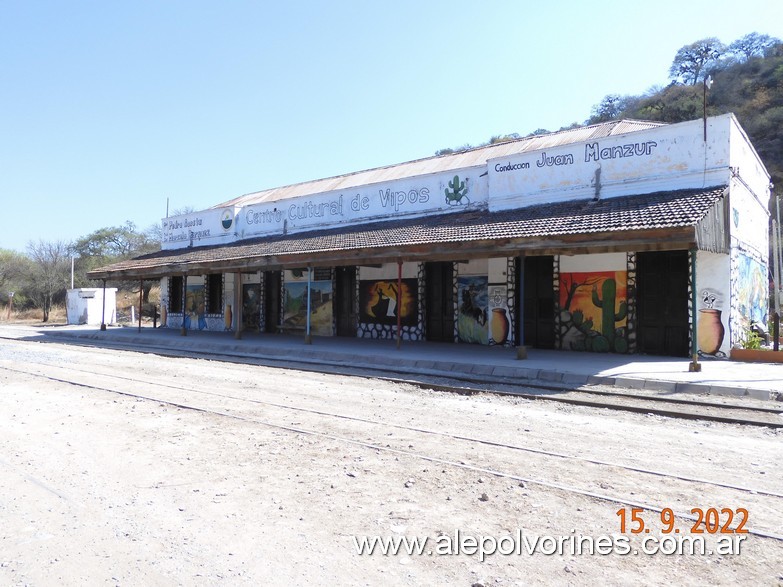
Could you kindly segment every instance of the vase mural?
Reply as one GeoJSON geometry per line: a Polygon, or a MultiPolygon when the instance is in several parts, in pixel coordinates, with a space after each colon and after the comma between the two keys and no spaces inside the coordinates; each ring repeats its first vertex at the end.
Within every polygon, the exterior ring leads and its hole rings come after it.
{"type": "Polygon", "coordinates": [[[496,344],[500,345],[505,343],[507,339],[509,330],[509,322],[505,308],[492,308],[491,329],[492,338],[496,344]]]}
{"type": "Polygon", "coordinates": [[[703,354],[713,355],[718,352],[722,344],[725,331],[721,318],[721,310],[713,309],[700,309],[697,337],[699,349],[703,354]]]}

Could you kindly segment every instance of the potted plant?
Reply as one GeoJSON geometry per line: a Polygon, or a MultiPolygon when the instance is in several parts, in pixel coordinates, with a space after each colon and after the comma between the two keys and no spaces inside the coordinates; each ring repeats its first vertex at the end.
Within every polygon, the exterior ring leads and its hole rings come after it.
{"type": "Polygon", "coordinates": [[[745,335],[741,342],[741,348],[732,348],[730,356],[731,360],[750,362],[783,363],[783,351],[774,351],[762,346],[762,339],[756,331],[749,328],[745,331],[745,335]]]}

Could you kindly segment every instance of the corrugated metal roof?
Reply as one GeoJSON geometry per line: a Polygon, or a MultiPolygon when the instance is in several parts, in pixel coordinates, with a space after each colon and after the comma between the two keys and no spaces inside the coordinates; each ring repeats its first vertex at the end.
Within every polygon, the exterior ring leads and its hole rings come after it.
{"type": "Polygon", "coordinates": [[[489,159],[498,158],[574,143],[639,131],[661,126],[662,123],[632,120],[620,120],[528,137],[498,144],[475,148],[463,152],[420,159],[403,163],[285,186],[250,193],[212,207],[242,206],[303,196],[385,182],[411,177],[484,165],[489,159]]]}

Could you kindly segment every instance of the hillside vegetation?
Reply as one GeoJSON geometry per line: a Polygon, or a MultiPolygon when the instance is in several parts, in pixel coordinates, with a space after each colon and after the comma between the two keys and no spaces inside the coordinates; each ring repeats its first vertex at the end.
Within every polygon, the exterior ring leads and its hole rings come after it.
{"type": "MultiPolygon", "coordinates": [[[[703,39],[681,48],[674,57],[670,71],[670,83],[664,87],[656,86],[641,95],[627,95],[609,94],[592,109],[592,116],[581,124],[586,125],[627,118],[673,123],[702,118],[704,111],[704,93],[706,85],[706,113],[711,116],[734,112],[763,161],[779,190],[783,190],[783,43],[778,39],[756,33],[751,33],[726,46],[715,38],[703,39]]],[[[513,134],[492,137],[485,145],[519,138],[524,135],[513,134]]],[[[470,144],[455,148],[438,150],[435,155],[446,154],[468,149],[470,144]]],[[[537,129],[526,136],[530,136],[551,132],[546,129],[537,129]]],[[[580,123],[574,123],[557,130],[579,127],[580,123]]]]}
{"type": "MultiPolygon", "coordinates": [[[[587,120],[587,124],[623,118],[631,118],[672,123],[695,119],[703,117],[705,79],[709,88],[706,92],[706,110],[708,116],[733,112],[746,132],[772,177],[773,183],[783,190],[783,42],[767,37],[768,44],[745,53],[730,49],[735,43],[717,52],[717,56],[707,62],[699,74],[694,77],[685,77],[679,72],[682,65],[676,57],[671,69],[672,81],[667,87],[654,89],[641,96],[625,96],[609,95],[593,109],[593,116],[587,120]]],[[[712,39],[705,39],[679,50],[706,45],[712,39]]],[[[747,37],[765,37],[753,34],[747,37]]]]}

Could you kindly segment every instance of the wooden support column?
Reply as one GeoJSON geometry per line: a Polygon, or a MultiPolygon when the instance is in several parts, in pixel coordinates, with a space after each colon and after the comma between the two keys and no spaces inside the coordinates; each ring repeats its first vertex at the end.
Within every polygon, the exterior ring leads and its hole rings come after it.
{"type": "Polygon", "coordinates": [[[519,261],[518,278],[518,290],[516,293],[516,319],[518,323],[518,328],[516,329],[519,334],[519,340],[516,341],[517,359],[522,360],[527,358],[527,348],[524,344],[525,337],[524,328],[524,288],[525,280],[524,263],[525,257],[522,255],[518,257],[519,261]]]}
{"type": "Polygon", "coordinates": [[[402,260],[398,260],[397,296],[396,302],[397,322],[397,326],[396,345],[397,349],[401,349],[401,305],[402,283],[402,260]]]}
{"type": "Polygon", "coordinates": [[[692,361],[689,365],[689,372],[701,372],[701,365],[698,361],[697,319],[698,312],[697,309],[697,295],[696,272],[696,261],[697,251],[695,248],[690,250],[691,295],[691,349],[692,361]]]}
{"type": "Polygon", "coordinates": [[[236,271],[234,274],[234,306],[235,304],[234,319],[236,320],[235,335],[236,339],[242,339],[243,310],[242,305],[242,275],[240,271],[236,271]]]}
{"type": "Polygon", "coordinates": [[[311,329],[311,293],[312,271],[312,267],[308,266],[307,296],[306,321],[305,340],[305,344],[312,344],[311,329]]]}
{"type": "Polygon", "coordinates": [[[141,332],[142,320],[143,293],[143,279],[141,279],[140,282],[139,306],[138,319],[138,332],[141,332]]]}
{"type": "Polygon", "coordinates": [[[185,321],[186,313],[186,304],[187,282],[187,274],[184,274],[182,280],[182,296],[181,305],[182,319],[181,336],[187,336],[187,330],[185,321]]]}
{"type": "Polygon", "coordinates": [[[105,306],[106,284],[106,279],[101,280],[103,284],[102,303],[102,319],[100,328],[101,332],[106,330],[105,317],[105,306]]]}

